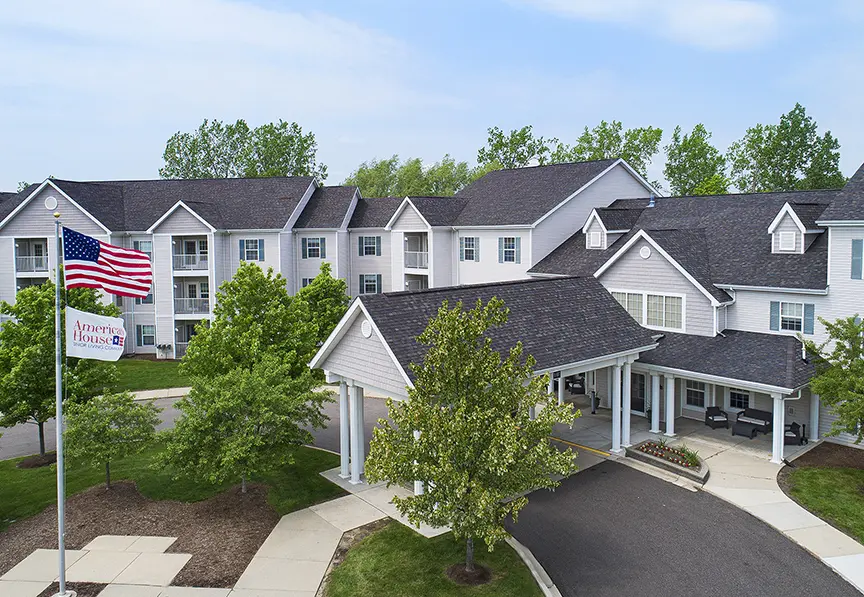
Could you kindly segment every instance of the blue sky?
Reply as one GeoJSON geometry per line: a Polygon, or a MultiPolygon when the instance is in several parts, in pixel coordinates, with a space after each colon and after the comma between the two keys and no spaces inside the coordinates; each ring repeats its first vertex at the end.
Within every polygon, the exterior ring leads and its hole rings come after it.
{"type": "MultiPolygon", "coordinates": [[[[572,143],[585,125],[618,118],[627,126],[654,125],[665,129],[664,141],[677,123],[687,130],[703,121],[722,149],[756,122],[774,122],[798,102],[842,143],[842,168],[848,176],[864,161],[864,120],[861,115],[864,8],[860,0],[479,0],[424,2],[161,0],[117,2],[109,0],[29,0],[0,7],[0,134],[5,148],[0,161],[0,190],[14,190],[19,180],[38,181],[49,175],[79,180],[157,177],[165,142],[174,131],[194,129],[205,117],[231,121],[243,117],[251,126],[283,118],[317,134],[320,159],[329,166],[328,184],[338,184],[362,161],[394,154],[434,161],[447,153],[472,163],[490,125],[510,129],[533,123],[536,133],[572,143]]],[[[661,178],[662,154],[648,172],[651,178],[661,178]]]]}

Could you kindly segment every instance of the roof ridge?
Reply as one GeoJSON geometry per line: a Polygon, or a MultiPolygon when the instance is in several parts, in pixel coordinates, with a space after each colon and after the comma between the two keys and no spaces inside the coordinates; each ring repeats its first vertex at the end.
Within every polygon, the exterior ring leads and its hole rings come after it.
{"type": "Polygon", "coordinates": [[[524,166],[512,168],[502,168],[490,171],[486,174],[490,174],[496,172],[513,171],[560,166],[568,166],[583,164],[588,164],[604,162],[613,162],[622,159],[620,156],[615,158],[608,158],[589,160],[566,162],[559,162],[551,164],[539,164],[528,166],[524,166]]]}
{"type": "MultiPolygon", "coordinates": [[[[243,177],[215,177],[193,178],[164,178],[142,179],[93,180],[86,180],[80,181],[65,179],[53,178],[50,180],[57,180],[79,184],[106,184],[104,185],[127,183],[156,182],[172,182],[185,183],[209,181],[231,181],[274,180],[284,180],[293,179],[314,178],[314,175],[292,175],[290,176],[243,177]]],[[[336,186],[348,186],[346,185],[333,185],[336,186]]]]}

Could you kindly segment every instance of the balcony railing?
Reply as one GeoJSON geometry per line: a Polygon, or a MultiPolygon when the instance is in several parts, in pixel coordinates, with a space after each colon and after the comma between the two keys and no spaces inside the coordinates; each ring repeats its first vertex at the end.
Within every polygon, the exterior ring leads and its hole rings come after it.
{"type": "Polygon", "coordinates": [[[183,357],[186,353],[188,345],[188,342],[175,342],[175,354],[176,352],[175,358],[179,359],[183,357]]]}
{"type": "Polygon", "coordinates": [[[209,299],[195,298],[174,298],[174,309],[176,314],[208,314],[210,309],[209,304],[209,299]]]}
{"type": "Polygon", "coordinates": [[[173,266],[175,270],[208,270],[208,259],[207,255],[189,254],[175,254],[173,257],[173,266]]]}
{"type": "Polygon", "coordinates": [[[428,269],[428,252],[424,251],[421,252],[417,251],[405,251],[405,267],[419,269],[428,269]]]}
{"type": "Polygon", "coordinates": [[[16,256],[16,271],[21,272],[48,272],[48,260],[47,256],[16,256]]]}

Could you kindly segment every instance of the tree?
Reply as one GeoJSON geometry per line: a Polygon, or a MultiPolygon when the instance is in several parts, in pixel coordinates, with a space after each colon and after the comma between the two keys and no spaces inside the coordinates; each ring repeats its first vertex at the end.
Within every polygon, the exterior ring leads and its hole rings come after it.
{"type": "Polygon", "coordinates": [[[533,165],[542,165],[547,164],[552,151],[550,146],[559,144],[557,139],[546,140],[542,137],[534,137],[532,125],[528,125],[519,129],[515,129],[506,134],[496,126],[488,129],[487,144],[478,150],[477,161],[479,166],[486,169],[517,168],[533,165]]]}
{"type": "Polygon", "coordinates": [[[155,436],[155,428],[159,421],[159,409],[149,402],[136,402],[130,392],[110,393],[95,397],[85,403],[70,403],[67,413],[65,436],[68,456],[72,460],[95,466],[105,466],[106,488],[110,488],[111,483],[110,466],[111,461],[140,452],[151,444],[155,436]]]}
{"type": "Polygon", "coordinates": [[[448,154],[440,161],[426,167],[419,158],[410,158],[402,163],[396,154],[388,159],[363,162],[342,184],[358,186],[365,196],[373,197],[438,196],[452,196],[473,180],[472,171],[466,162],[457,162],[448,154]]]}
{"type": "Polygon", "coordinates": [[[316,162],[317,143],[313,133],[303,134],[302,128],[295,122],[290,123],[280,120],[276,123],[267,123],[252,130],[242,118],[233,124],[206,120],[192,133],[178,131],[168,139],[163,156],[165,164],[159,171],[161,177],[185,179],[286,176],[314,176],[320,181],[326,180],[326,166],[316,162]]]}
{"type": "Polygon", "coordinates": [[[298,377],[289,363],[273,352],[266,352],[248,367],[238,367],[218,376],[196,378],[189,394],[176,403],[182,415],[167,435],[166,449],[160,457],[160,463],[172,466],[179,473],[217,483],[241,479],[241,491],[245,494],[248,479],[293,462],[297,447],[312,442],[312,435],[305,427],[322,427],[326,419],[321,411],[322,403],[329,398],[329,393],[316,391],[317,382],[309,369],[298,377]]]}
{"type": "MultiPolygon", "coordinates": [[[[24,288],[17,293],[15,303],[0,302],[0,313],[10,318],[0,326],[0,426],[10,426],[30,421],[38,426],[40,455],[45,456],[44,423],[55,415],[55,285],[49,281],[41,285],[24,288]]],[[[116,385],[117,371],[114,363],[69,357],[64,362],[64,384],[66,400],[73,401],[87,399],[112,389],[116,385]]],[[[65,309],[67,298],[69,305],[80,310],[102,315],[117,316],[119,311],[113,304],[103,304],[96,290],[79,288],[68,290],[61,288],[62,321],[65,322],[65,309]]]]}
{"type": "Polygon", "coordinates": [[[856,315],[831,322],[819,317],[820,322],[825,326],[829,338],[823,343],[817,344],[809,340],[805,341],[807,352],[814,355],[817,373],[810,381],[811,391],[819,396],[823,404],[829,407],[837,416],[830,432],[833,435],[844,432],[854,435],[858,444],[864,439],[864,325],[860,317],[856,315]]]}
{"type": "Polygon", "coordinates": [[[721,173],[717,173],[701,182],[693,188],[691,194],[696,196],[717,195],[726,194],[731,183],[727,177],[721,173]]]}
{"type": "Polygon", "coordinates": [[[572,423],[576,416],[569,405],[559,405],[551,399],[533,421],[529,416],[529,407],[548,400],[546,376],[534,376],[535,359],[523,353],[521,342],[502,355],[492,349],[487,331],[505,324],[508,312],[501,300],[493,297],[486,305],[479,301],[472,309],[465,311],[461,302],[451,309],[446,301],[417,340],[428,348],[421,366],[411,365],[416,380],[406,402],[388,401],[390,421],[382,419],[374,432],[365,472],[372,483],[385,479],[388,484],[405,484],[420,479],[429,489],[424,495],[393,499],[396,506],[413,524],[449,525],[458,539],[466,539],[466,570],[473,571],[473,538],[482,538],[490,549],[507,535],[503,522],[509,515],[515,519],[528,500],[522,494],[533,489],[556,487],[551,475],[566,475],[574,470],[573,453],[556,450],[548,440],[555,422],[572,423]]]}
{"type": "Polygon", "coordinates": [[[590,131],[586,125],[575,146],[569,148],[565,145],[560,146],[553,156],[554,161],[584,161],[622,158],[640,175],[647,178],[647,169],[658,150],[662,137],[662,129],[651,127],[641,127],[624,130],[621,122],[614,120],[610,123],[604,120],[590,131]]]}
{"type": "Polygon", "coordinates": [[[736,187],[743,192],[788,191],[821,188],[841,188],[846,180],[839,168],[839,143],[828,130],[822,137],[817,134],[818,125],[799,102],[791,111],[781,116],[779,124],[758,124],[748,129],[743,138],[731,144],[727,152],[727,159],[731,167],[731,178],[736,187]]]}
{"type": "Polygon", "coordinates": [[[301,289],[297,294],[297,298],[304,301],[308,306],[313,321],[316,325],[317,331],[317,344],[321,345],[329,336],[347,310],[350,299],[347,293],[347,282],[341,278],[334,278],[331,274],[331,264],[323,261],[319,273],[308,286],[301,289]]]}
{"type": "Polygon", "coordinates": [[[671,141],[665,148],[667,159],[664,171],[664,176],[670,184],[670,189],[674,195],[694,195],[697,188],[712,180],[705,188],[714,188],[725,173],[726,161],[724,155],[709,142],[712,135],[701,123],[696,125],[691,133],[682,135],[681,127],[677,125],[673,132],[671,141]]]}

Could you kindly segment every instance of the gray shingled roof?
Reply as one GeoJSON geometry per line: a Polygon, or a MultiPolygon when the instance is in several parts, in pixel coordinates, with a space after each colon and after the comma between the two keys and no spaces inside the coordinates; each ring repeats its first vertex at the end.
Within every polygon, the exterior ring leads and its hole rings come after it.
{"type": "Polygon", "coordinates": [[[648,235],[654,240],[700,284],[716,299],[722,303],[732,301],[731,297],[724,291],[715,287],[712,281],[705,233],[703,229],[693,230],[645,230],[648,235]]]}
{"type": "Polygon", "coordinates": [[[660,340],[658,348],[642,354],[638,362],[786,388],[795,389],[807,383],[815,372],[815,366],[802,358],[801,343],[793,336],[727,330],[721,335],[710,337],[667,332],[660,340]]]}
{"type": "Polygon", "coordinates": [[[531,225],[568,197],[615,163],[615,159],[606,160],[509,169],[490,172],[457,193],[457,197],[470,199],[455,221],[455,226],[531,225]]]}
{"type": "Polygon", "coordinates": [[[328,228],[332,229],[339,228],[348,214],[352,199],[357,191],[357,186],[333,186],[329,187],[320,187],[314,192],[307,205],[303,210],[296,223],[295,228],[313,229],[318,228],[328,228]]]}
{"type": "Polygon", "coordinates": [[[820,221],[842,221],[855,220],[859,221],[864,220],[864,163],[847,183],[841,192],[819,218],[820,221]]]}
{"type": "Polygon", "coordinates": [[[385,198],[360,198],[358,202],[349,224],[349,228],[383,228],[389,221],[404,198],[394,197],[387,197],[385,198]]]}
{"type": "Polygon", "coordinates": [[[641,214],[642,209],[620,209],[600,208],[596,210],[607,231],[618,231],[623,230],[628,231],[632,229],[641,214]]]}
{"type": "Polygon", "coordinates": [[[468,200],[460,197],[426,197],[412,196],[408,198],[415,206],[431,226],[452,226],[456,221],[459,215],[468,203],[468,200]]]}
{"type": "MultiPolygon", "coordinates": [[[[610,207],[614,209],[644,209],[633,229],[701,231],[704,236],[706,256],[695,254],[686,257],[687,246],[682,246],[675,260],[707,264],[710,274],[708,278],[714,284],[817,289],[825,289],[827,282],[827,234],[819,235],[804,254],[772,254],[768,227],[786,202],[814,205],[828,205],[841,192],[837,190],[808,191],[692,197],[656,198],[655,208],[647,208],[647,199],[616,200],[610,207]]],[[[624,235],[604,251],[586,249],[584,235],[580,230],[531,269],[529,273],[574,275],[590,275],[615,253],[634,233],[624,235]]]]}
{"type": "Polygon", "coordinates": [[[468,309],[479,299],[486,302],[493,297],[501,298],[510,310],[509,319],[505,325],[490,332],[495,350],[504,352],[521,340],[527,353],[534,355],[539,370],[653,345],[651,332],[638,325],[595,278],[560,278],[548,280],[531,280],[372,295],[359,297],[402,366],[410,374],[409,363],[421,364],[426,348],[415,340],[426,327],[445,299],[453,307],[460,299],[468,309]]]}
{"type": "Polygon", "coordinates": [[[826,204],[814,204],[796,203],[790,205],[804,226],[806,230],[815,230],[820,228],[816,222],[821,214],[826,210],[826,204]]]}
{"type": "MultiPolygon", "coordinates": [[[[81,182],[53,179],[60,189],[111,230],[142,231],[147,229],[180,200],[217,229],[278,229],[284,226],[314,179],[307,176],[292,177],[174,180],[110,181],[81,182]]],[[[31,187],[10,200],[16,205],[25,199],[35,187],[31,187]]]]}

